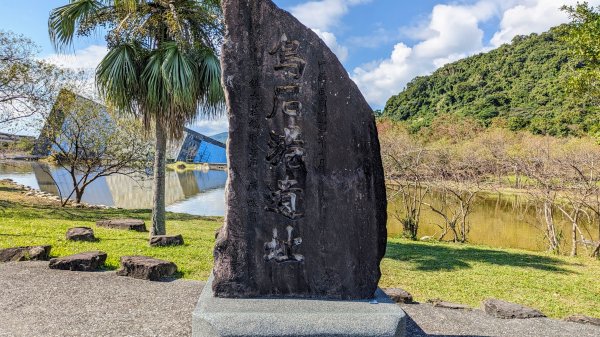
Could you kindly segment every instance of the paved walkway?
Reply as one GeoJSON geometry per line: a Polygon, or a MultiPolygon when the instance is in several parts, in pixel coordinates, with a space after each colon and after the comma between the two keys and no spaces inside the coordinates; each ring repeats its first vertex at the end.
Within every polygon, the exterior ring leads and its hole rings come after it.
{"type": "MultiPolygon", "coordinates": [[[[114,272],[85,273],[50,270],[45,262],[0,263],[0,337],[33,336],[37,337],[56,336],[66,337],[71,336],[158,336],[162,337],[177,336],[189,336],[191,332],[191,315],[204,283],[191,281],[151,282],[116,276],[114,272]]],[[[487,337],[600,337],[600,328],[548,319],[506,320],[492,318],[480,311],[467,312],[435,308],[427,304],[402,305],[409,316],[408,327],[408,337],[451,337],[458,336],[487,337]]]]}
{"type": "Polygon", "coordinates": [[[91,273],[50,270],[47,262],[0,263],[0,337],[91,336],[95,337],[108,336],[191,336],[191,315],[204,283],[190,281],[152,282],[116,276],[114,272],[95,272],[91,273]]]}
{"type": "Polygon", "coordinates": [[[544,318],[539,319],[507,320],[494,318],[479,310],[467,311],[440,308],[436,308],[428,304],[420,304],[416,305],[401,305],[409,317],[407,324],[408,337],[452,337],[459,336],[484,337],[600,337],[600,327],[572,323],[544,318]]]}

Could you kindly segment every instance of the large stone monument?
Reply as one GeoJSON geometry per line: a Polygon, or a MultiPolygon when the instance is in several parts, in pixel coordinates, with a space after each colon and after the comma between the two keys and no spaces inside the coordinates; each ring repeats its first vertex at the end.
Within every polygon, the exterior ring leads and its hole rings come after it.
{"type": "Polygon", "coordinates": [[[386,192],[376,127],[372,110],[337,58],[319,37],[288,13],[278,8],[269,0],[222,0],[226,32],[222,55],[223,84],[226,90],[229,121],[227,204],[225,223],[217,235],[213,276],[203,293],[194,316],[194,336],[252,335],[287,336],[351,335],[345,332],[355,331],[357,336],[400,336],[403,312],[393,304],[382,304],[376,308],[367,303],[377,297],[379,302],[388,302],[377,288],[381,274],[379,264],[385,253],[386,241],[386,192]],[[285,321],[301,319],[303,313],[319,319],[309,324],[286,326],[285,321]],[[355,302],[333,302],[324,300],[355,300],[355,302]],[[249,328],[246,334],[239,331],[249,328]]]}
{"type": "Polygon", "coordinates": [[[268,0],[231,0],[223,2],[227,31],[222,53],[224,84],[226,88],[230,127],[226,221],[218,236],[216,247],[213,290],[218,297],[284,296],[341,299],[361,299],[373,297],[380,277],[379,263],[385,253],[386,239],[386,193],[376,128],[372,110],[337,58],[316,34],[268,0]]]}

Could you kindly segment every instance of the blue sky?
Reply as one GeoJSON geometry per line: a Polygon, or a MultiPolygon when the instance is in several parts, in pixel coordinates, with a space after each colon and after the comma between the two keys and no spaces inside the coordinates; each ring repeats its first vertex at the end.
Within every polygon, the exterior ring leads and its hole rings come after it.
{"type": "MultiPolygon", "coordinates": [[[[575,4],[578,0],[275,0],[276,4],[292,13],[302,22],[319,34],[338,56],[373,108],[382,108],[388,98],[402,90],[408,81],[416,76],[428,74],[445,64],[473,54],[492,49],[510,41],[516,35],[544,32],[551,27],[567,21],[567,16],[558,9],[562,6],[575,4]]],[[[0,16],[0,29],[9,30],[26,35],[42,47],[40,56],[59,65],[72,68],[93,68],[106,52],[103,39],[101,35],[80,40],[75,45],[76,53],[69,56],[55,55],[47,35],[47,16],[52,8],[65,4],[69,0],[27,0],[5,1],[0,16]]],[[[198,121],[196,129],[209,134],[225,131],[227,127],[225,119],[211,121],[198,121]]],[[[600,0],[590,0],[591,5],[600,5],[600,0]]]]}

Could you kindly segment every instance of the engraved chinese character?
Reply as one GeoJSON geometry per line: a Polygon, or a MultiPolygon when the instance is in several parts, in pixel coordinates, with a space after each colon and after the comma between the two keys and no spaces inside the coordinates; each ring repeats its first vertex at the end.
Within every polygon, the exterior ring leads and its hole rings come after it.
{"type": "Polygon", "coordinates": [[[293,144],[294,142],[299,141],[298,137],[299,138],[301,134],[301,131],[299,127],[294,125],[294,121],[290,121],[290,125],[286,128],[284,128],[285,138],[285,143],[288,144],[293,144]]]}
{"type": "Polygon", "coordinates": [[[297,146],[289,146],[284,154],[284,162],[287,168],[293,170],[299,169],[304,166],[304,159],[305,151],[303,147],[297,146]]]}
{"type": "Polygon", "coordinates": [[[283,102],[283,106],[282,109],[285,114],[289,116],[293,116],[296,117],[301,116],[301,112],[302,104],[298,101],[285,101],[287,102],[283,102]]]}
{"type": "Polygon", "coordinates": [[[300,116],[302,107],[301,103],[296,100],[300,92],[300,87],[296,85],[287,85],[285,86],[278,86],[275,88],[275,92],[273,104],[273,108],[266,118],[271,118],[281,111],[289,116],[300,116]]]}
{"type": "Polygon", "coordinates": [[[297,212],[297,207],[298,195],[304,191],[301,188],[297,187],[298,181],[287,177],[283,180],[278,180],[278,190],[270,193],[269,199],[271,206],[265,207],[265,210],[280,214],[292,220],[298,219],[304,215],[297,212]]]}
{"type": "Polygon", "coordinates": [[[276,228],[273,229],[273,237],[271,241],[264,244],[264,248],[266,253],[264,257],[265,261],[275,261],[279,263],[290,262],[300,262],[304,261],[304,256],[293,252],[298,249],[297,248],[302,242],[302,238],[298,237],[294,239],[292,234],[294,230],[292,226],[285,227],[288,235],[286,240],[281,240],[278,236],[278,232],[276,228]]]}
{"type": "Polygon", "coordinates": [[[299,51],[300,42],[296,40],[289,41],[287,35],[283,34],[278,44],[271,50],[270,54],[273,55],[277,54],[278,58],[278,63],[273,67],[277,71],[283,71],[286,76],[290,76],[297,79],[302,76],[306,63],[303,59],[299,57],[299,51]]]}
{"type": "MultiPolygon", "coordinates": [[[[273,165],[277,165],[281,163],[286,156],[286,154],[293,153],[299,154],[298,153],[304,143],[302,140],[296,139],[299,134],[299,129],[288,129],[287,134],[283,136],[276,133],[272,131],[270,134],[269,144],[269,151],[265,159],[273,165]]],[[[302,149],[302,155],[304,155],[304,151],[302,149]]]]}

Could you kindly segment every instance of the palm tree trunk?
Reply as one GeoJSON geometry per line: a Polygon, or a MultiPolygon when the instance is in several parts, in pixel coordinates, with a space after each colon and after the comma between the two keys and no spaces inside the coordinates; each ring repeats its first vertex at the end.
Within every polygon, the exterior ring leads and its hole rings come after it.
{"type": "Polygon", "coordinates": [[[166,160],[166,136],[163,124],[157,119],[155,123],[155,134],[156,138],[155,149],[154,174],[153,197],[152,220],[151,236],[166,234],[165,217],[165,182],[166,160]]]}

